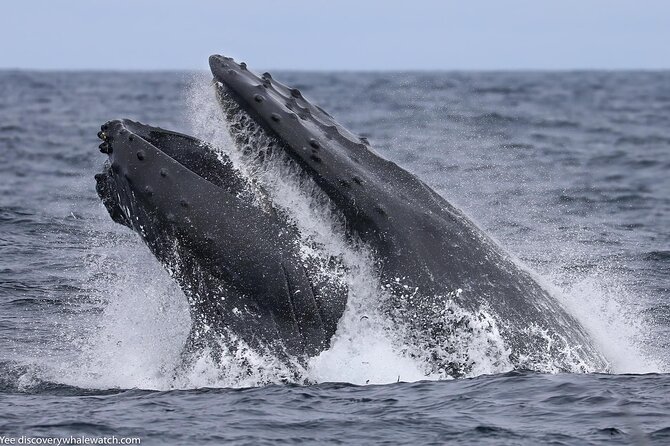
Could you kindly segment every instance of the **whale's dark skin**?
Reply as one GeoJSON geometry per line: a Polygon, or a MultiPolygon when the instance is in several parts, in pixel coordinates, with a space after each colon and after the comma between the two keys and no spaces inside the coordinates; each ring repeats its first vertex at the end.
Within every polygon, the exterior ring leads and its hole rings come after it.
{"type": "MultiPolygon", "coordinates": [[[[575,355],[597,369],[603,370],[608,366],[582,326],[524,270],[460,211],[415,176],[372,151],[367,140],[350,133],[319,107],[312,105],[298,90],[289,88],[273,79],[268,73],[258,76],[244,65],[224,56],[214,55],[209,60],[222,107],[230,120],[239,120],[241,114],[252,120],[274,141],[275,150],[283,150],[313,179],[345,218],[350,235],[363,241],[374,254],[382,283],[397,286],[390,302],[420,321],[415,331],[429,333],[429,321],[422,312],[448,296],[465,308],[475,310],[484,306],[502,317],[502,334],[512,347],[512,357],[532,356],[539,338],[530,334],[529,327],[548,334],[557,341],[552,348],[572,347],[575,355]],[[413,294],[412,303],[407,302],[407,294],[413,294]],[[402,292],[408,289],[417,291],[412,293],[402,292]]],[[[243,146],[246,137],[232,126],[229,131],[243,146]]]]}
{"type": "Polygon", "coordinates": [[[252,348],[268,348],[298,357],[314,356],[327,347],[346,305],[346,289],[316,278],[309,262],[299,256],[298,233],[280,214],[255,203],[247,182],[225,157],[218,156],[210,147],[192,137],[126,120],[115,120],[104,124],[98,135],[103,141],[99,149],[109,156],[104,172],[96,175],[97,191],[113,220],[138,232],[156,257],[172,272],[190,301],[194,326],[187,347],[191,350],[204,347],[208,336],[232,334],[252,348]]]}
{"type": "MultiPolygon", "coordinates": [[[[374,258],[377,277],[388,298],[383,309],[397,322],[409,326],[407,342],[429,347],[446,345],[454,331],[441,318],[449,301],[474,313],[484,308],[494,315],[514,363],[524,365],[524,359],[548,353],[554,358],[570,350],[564,360],[557,360],[555,366],[567,369],[582,360],[585,370],[607,370],[607,364],[582,326],[521,267],[459,210],[414,175],[374,153],[367,140],[351,133],[298,92],[274,80],[267,72],[260,77],[229,57],[211,56],[210,63],[216,92],[228,119],[228,130],[245,155],[257,151],[257,163],[270,151],[280,151],[322,190],[334,210],[343,217],[347,236],[357,244],[361,241],[374,258]]],[[[194,325],[186,350],[200,350],[214,336],[234,336],[253,348],[268,348],[291,357],[313,357],[328,347],[347,303],[347,290],[339,283],[317,274],[320,259],[306,259],[300,254],[301,232],[271,204],[259,203],[250,183],[224,158],[196,138],[126,120],[115,120],[102,125],[100,150],[110,157],[103,173],[96,175],[97,190],[112,219],[137,231],[157,258],[170,270],[190,300],[194,325]]],[[[465,372],[443,364],[452,376],[465,372]]]]}

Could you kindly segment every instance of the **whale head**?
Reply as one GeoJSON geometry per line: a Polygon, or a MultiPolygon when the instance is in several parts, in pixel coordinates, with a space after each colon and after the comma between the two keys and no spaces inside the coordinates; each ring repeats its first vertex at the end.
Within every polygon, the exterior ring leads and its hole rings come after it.
{"type": "Polygon", "coordinates": [[[136,231],[158,259],[172,273],[190,300],[192,317],[199,327],[216,328],[219,334],[231,334],[252,347],[280,348],[293,356],[314,355],[326,348],[344,308],[346,295],[341,288],[315,284],[311,261],[300,257],[299,233],[271,207],[259,205],[250,184],[226,157],[196,138],[127,120],[113,120],[104,124],[98,135],[101,140],[100,151],[109,156],[102,173],[96,175],[97,192],[113,220],[136,231]]]}

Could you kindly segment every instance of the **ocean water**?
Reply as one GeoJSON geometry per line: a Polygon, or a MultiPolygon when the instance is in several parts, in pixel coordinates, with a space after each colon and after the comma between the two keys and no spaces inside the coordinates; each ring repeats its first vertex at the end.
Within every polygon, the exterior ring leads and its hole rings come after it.
{"type": "MultiPolygon", "coordinates": [[[[255,373],[240,367],[238,357],[218,366],[203,359],[188,373],[177,374],[175,366],[190,324],[185,296],[134,233],[112,222],[95,193],[93,177],[105,159],[98,151],[96,133],[105,120],[125,117],[198,136],[228,150],[207,76],[200,73],[114,73],[1,71],[0,84],[0,436],[89,437],[140,437],[144,444],[240,443],[269,444],[273,442],[427,444],[658,444],[670,443],[670,98],[670,72],[598,72],[272,73],[276,79],[299,88],[350,130],[368,137],[377,152],[416,174],[460,208],[522,264],[588,329],[611,364],[611,374],[568,374],[538,366],[531,370],[514,370],[510,363],[490,358],[490,350],[475,337],[454,343],[475,365],[466,377],[457,379],[427,374],[420,364],[400,352],[386,327],[353,317],[343,320],[332,348],[311,362],[297,383],[269,358],[247,357],[255,373]]],[[[327,224],[289,187],[281,199],[300,211],[307,224],[329,237],[327,224]]],[[[375,292],[366,279],[366,257],[353,255],[361,270],[353,285],[363,297],[375,292]]]]}

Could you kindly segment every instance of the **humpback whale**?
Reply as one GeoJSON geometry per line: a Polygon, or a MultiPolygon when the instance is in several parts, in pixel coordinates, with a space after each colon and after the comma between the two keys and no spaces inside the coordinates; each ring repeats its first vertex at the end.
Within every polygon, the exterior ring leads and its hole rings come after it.
{"type": "Polygon", "coordinates": [[[280,348],[288,355],[315,355],[327,347],[346,304],[345,288],[318,273],[324,268],[317,259],[300,256],[296,230],[279,212],[255,202],[250,185],[232,166],[231,161],[214,152],[207,144],[192,137],[127,120],[115,120],[103,124],[98,135],[103,141],[99,149],[109,156],[104,172],[95,176],[97,191],[113,220],[136,231],[161,263],[169,269],[189,299],[195,325],[188,342],[190,348],[205,347],[207,333],[220,335],[229,333],[241,338],[252,348],[269,347],[281,340],[280,348]]]}
{"type": "MultiPolygon", "coordinates": [[[[229,57],[214,55],[209,59],[215,93],[228,122],[227,130],[238,148],[261,165],[270,151],[282,153],[316,184],[346,223],[346,236],[361,243],[372,255],[375,271],[385,295],[384,310],[395,322],[408,324],[407,342],[417,341],[425,345],[440,345],[454,335],[452,328],[435,323],[435,315],[444,312],[447,301],[473,312],[485,307],[498,316],[501,335],[510,347],[516,365],[546,349],[555,356],[558,368],[570,369],[566,362],[584,364],[584,370],[606,370],[607,363],[582,325],[524,269],[463,213],[417,177],[375,152],[366,138],[356,136],[297,90],[275,80],[269,73],[258,75],[229,57]]],[[[186,346],[190,351],[203,347],[210,336],[232,336],[253,348],[268,348],[288,356],[310,358],[328,348],[346,306],[348,291],[337,275],[337,260],[316,254],[305,256],[299,229],[237,170],[226,156],[193,137],[127,120],[113,120],[103,125],[98,135],[103,141],[99,149],[108,156],[103,173],[96,175],[98,193],[113,220],[135,230],[162,264],[172,273],[189,299],[194,324],[186,346]]],[[[455,376],[464,370],[451,370],[455,376]]]]}

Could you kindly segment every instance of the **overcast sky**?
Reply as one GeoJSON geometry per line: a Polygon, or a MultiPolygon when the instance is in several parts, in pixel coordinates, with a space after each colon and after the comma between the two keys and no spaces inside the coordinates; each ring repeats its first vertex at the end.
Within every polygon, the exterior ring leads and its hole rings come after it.
{"type": "Polygon", "coordinates": [[[330,0],[238,1],[191,0],[0,0],[0,68],[83,69],[207,69],[207,55],[214,53],[227,54],[258,68],[337,70],[414,69],[646,69],[670,68],[670,0],[410,0],[400,1],[330,0]]]}

